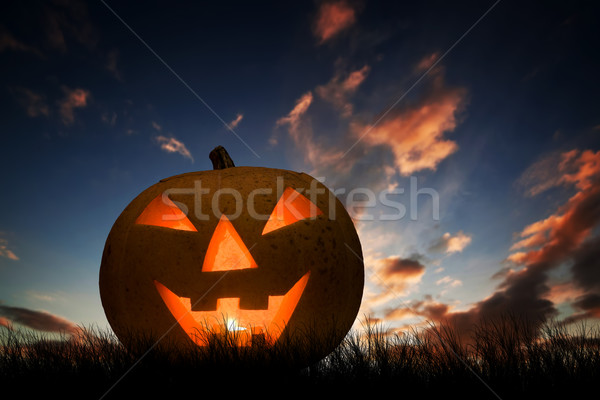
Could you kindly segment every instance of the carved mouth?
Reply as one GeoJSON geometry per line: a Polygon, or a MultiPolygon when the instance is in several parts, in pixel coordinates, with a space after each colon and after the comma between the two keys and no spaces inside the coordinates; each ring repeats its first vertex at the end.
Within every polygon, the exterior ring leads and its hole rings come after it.
{"type": "Polygon", "coordinates": [[[247,346],[252,344],[252,338],[258,336],[270,343],[274,343],[278,339],[288,323],[304,291],[310,275],[310,270],[299,279],[285,295],[269,297],[267,310],[250,310],[240,309],[239,304],[240,298],[222,298],[217,300],[217,309],[213,311],[192,311],[192,306],[190,298],[178,296],[161,283],[153,280],[157,290],[165,304],[180,326],[194,343],[200,346],[207,346],[207,339],[211,334],[226,335],[235,341],[238,346],[247,346]]]}

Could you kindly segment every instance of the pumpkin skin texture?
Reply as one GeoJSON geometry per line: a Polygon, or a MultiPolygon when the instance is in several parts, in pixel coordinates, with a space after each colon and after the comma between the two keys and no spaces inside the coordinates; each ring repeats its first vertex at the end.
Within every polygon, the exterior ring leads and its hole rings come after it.
{"type": "Polygon", "coordinates": [[[354,323],[361,303],[364,283],[364,269],[361,246],[353,222],[339,200],[323,185],[307,174],[260,167],[233,167],[224,169],[189,173],[164,179],[142,192],[128,205],[115,222],[107,238],[101,262],[99,284],[102,303],[107,318],[115,334],[127,347],[132,334],[139,333],[172,343],[204,345],[202,341],[190,332],[201,327],[225,331],[237,328],[245,334],[236,345],[250,346],[261,337],[275,343],[298,332],[310,332],[327,343],[317,356],[324,357],[338,345],[354,323]],[[296,221],[271,220],[285,192],[303,205],[313,207],[308,218],[296,215],[296,221]],[[226,316],[214,318],[228,301],[242,315],[251,315],[233,328],[225,322],[226,316]],[[165,207],[165,201],[174,211],[170,222],[160,223],[149,217],[155,206],[165,207]],[[288,311],[271,310],[269,302],[283,298],[288,311]],[[197,315],[211,316],[210,322],[204,325],[197,315]],[[189,299],[186,310],[177,299],[189,299]],[[272,320],[271,326],[258,326],[272,320]],[[168,200],[164,200],[163,193],[168,193],[168,200]]]}

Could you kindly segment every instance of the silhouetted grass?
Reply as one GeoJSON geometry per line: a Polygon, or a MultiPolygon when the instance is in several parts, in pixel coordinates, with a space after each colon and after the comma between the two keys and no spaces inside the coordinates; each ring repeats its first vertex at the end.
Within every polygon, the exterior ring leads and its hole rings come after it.
{"type": "Polygon", "coordinates": [[[306,366],[301,363],[319,344],[308,336],[295,342],[280,346],[235,347],[225,338],[212,338],[208,346],[183,348],[162,342],[156,347],[152,338],[136,338],[138,351],[128,352],[111,332],[103,332],[97,329],[83,329],[78,334],[57,339],[23,330],[0,329],[0,386],[5,393],[14,388],[20,395],[86,399],[190,397],[221,396],[279,397],[294,394],[381,395],[390,390],[396,396],[455,396],[480,399],[559,398],[593,393],[600,377],[600,334],[582,324],[573,331],[560,324],[546,324],[540,328],[541,334],[534,334],[529,325],[516,318],[507,317],[500,320],[480,322],[468,337],[460,337],[451,326],[430,324],[427,329],[401,334],[388,334],[381,326],[365,323],[362,330],[352,331],[334,351],[323,359],[306,366]]]}

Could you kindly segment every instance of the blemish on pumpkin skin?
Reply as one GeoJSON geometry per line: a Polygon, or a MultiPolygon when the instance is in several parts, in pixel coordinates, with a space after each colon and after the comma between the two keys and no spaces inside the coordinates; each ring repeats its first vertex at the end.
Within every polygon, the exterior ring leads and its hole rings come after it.
{"type": "Polygon", "coordinates": [[[271,247],[276,250],[277,248],[278,250],[278,246],[274,244],[271,244],[271,247]]]}

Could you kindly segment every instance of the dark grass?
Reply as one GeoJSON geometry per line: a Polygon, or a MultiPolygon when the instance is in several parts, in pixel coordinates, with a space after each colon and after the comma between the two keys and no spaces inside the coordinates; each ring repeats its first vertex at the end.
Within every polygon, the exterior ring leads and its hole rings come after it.
{"type": "Polygon", "coordinates": [[[364,324],[362,330],[350,332],[341,344],[325,358],[304,366],[305,356],[318,349],[318,342],[308,335],[281,346],[261,346],[241,348],[230,346],[227,340],[212,340],[209,346],[182,348],[162,342],[156,347],[152,338],[136,338],[138,351],[127,351],[112,333],[83,328],[79,334],[58,339],[24,330],[1,328],[0,334],[0,387],[5,394],[15,390],[20,396],[89,399],[152,398],[195,398],[222,396],[229,398],[244,396],[272,398],[299,394],[320,395],[386,395],[395,397],[420,396],[427,398],[446,396],[483,399],[558,398],[577,396],[596,397],[600,374],[600,333],[582,323],[574,329],[555,323],[546,323],[535,336],[528,325],[516,318],[507,317],[499,321],[479,323],[467,337],[459,337],[451,326],[430,324],[429,328],[400,335],[387,333],[380,325],[364,324]]]}

